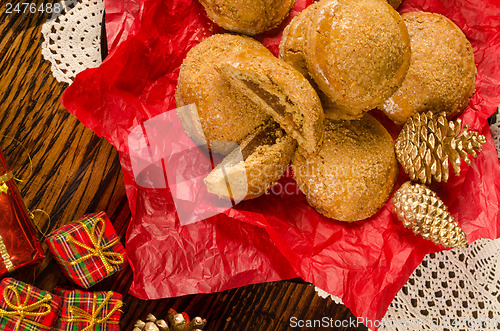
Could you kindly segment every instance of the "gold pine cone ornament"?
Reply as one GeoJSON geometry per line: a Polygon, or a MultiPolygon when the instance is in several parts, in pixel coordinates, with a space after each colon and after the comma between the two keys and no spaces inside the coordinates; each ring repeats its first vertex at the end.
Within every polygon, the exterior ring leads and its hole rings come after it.
{"type": "Polygon", "coordinates": [[[466,124],[462,129],[462,120],[448,121],[444,113],[435,114],[430,111],[426,113],[418,113],[409,118],[401,131],[395,145],[397,158],[412,181],[430,184],[432,180],[448,182],[450,162],[456,175],[460,175],[461,160],[464,159],[467,164],[471,164],[469,155],[476,157],[478,152],[482,151],[482,146],[485,142],[485,137],[474,131],[469,131],[466,124]]]}
{"type": "Polygon", "coordinates": [[[440,244],[446,247],[459,248],[463,248],[467,247],[467,240],[465,234],[458,224],[450,214],[442,200],[431,190],[424,185],[406,182],[396,191],[392,200],[393,204],[393,210],[406,228],[410,229],[415,233],[437,244],[440,244]]]}

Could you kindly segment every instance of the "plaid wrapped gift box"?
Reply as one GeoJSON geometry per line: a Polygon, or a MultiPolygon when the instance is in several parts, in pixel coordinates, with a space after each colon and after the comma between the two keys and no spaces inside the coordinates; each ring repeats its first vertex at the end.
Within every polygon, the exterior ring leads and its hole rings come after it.
{"type": "Polygon", "coordinates": [[[62,267],[66,275],[77,284],[85,288],[88,288],[107,277],[120,270],[123,266],[126,259],[126,252],[117,235],[108,217],[103,211],[99,213],[87,215],[80,219],[56,230],[46,239],[50,250],[54,255],[57,261],[62,267]]]}
{"type": "Polygon", "coordinates": [[[39,289],[31,285],[18,281],[12,278],[5,278],[0,283],[0,330],[9,331],[23,331],[50,330],[57,318],[59,309],[62,303],[61,298],[50,293],[39,289]]]}
{"type": "Polygon", "coordinates": [[[63,301],[60,317],[57,321],[54,329],[62,331],[92,331],[96,330],[103,331],[120,331],[119,324],[122,311],[121,308],[123,306],[122,295],[111,291],[105,292],[86,292],[79,290],[66,291],[68,290],[57,289],[56,294],[60,295],[63,301]]]}

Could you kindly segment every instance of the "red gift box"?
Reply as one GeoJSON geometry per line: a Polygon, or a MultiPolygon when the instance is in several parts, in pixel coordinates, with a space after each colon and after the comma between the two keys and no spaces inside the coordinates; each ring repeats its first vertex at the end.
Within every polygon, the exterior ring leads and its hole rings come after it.
{"type": "Polygon", "coordinates": [[[0,329],[6,331],[25,331],[50,330],[57,318],[59,309],[62,302],[61,298],[50,293],[39,289],[33,286],[16,280],[12,278],[5,278],[0,283],[0,329]]]}
{"type": "MultiPolygon", "coordinates": [[[[375,215],[368,220],[347,224],[323,217],[309,206],[289,174],[277,184],[285,189],[251,201],[246,201],[218,215],[197,223],[180,226],[171,192],[177,190],[174,184],[164,188],[142,187],[134,174],[129,141],[131,132],[138,127],[146,131],[145,122],[176,107],[174,95],[180,65],[188,51],[206,37],[220,31],[206,16],[197,0],[141,1],[140,8],[128,9],[126,13],[107,18],[107,32],[113,41],[108,58],[98,67],[81,72],[63,95],[62,104],[88,127],[111,142],[119,151],[132,218],[127,235],[127,248],[134,275],[131,293],[143,299],[154,299],[196,293],[214,292],[254,283],[300,277],[341,298],[356,316],[379,321],[396,294],[425,255],[444,249],[406,230],[392,213],[390,201],[375,215]],[[137,13],[136,19],[127,32],[121,28],[120,22],[130,23],[130,13],[137,13]],[[117,43],[127,34],[127,40],[117,43]]],[[[487,121],[500,102],[500,41],[499,28],[500,4],[491,1],[439,0],[404,0],[400,12],[423,10],[443,14],[456,23],[470,40],[474,50],[477,69],[476,92],[460,117],[472,129],[486,136],[487,142],[471,166],[463,165],[461,177],[452,176],[447,184],[439,183],[432,187],[449,207],[450,212],[464,230],[470,242],[480,238],[496,238],[500,236],[500,214],[498,197],[500,193],[500,169],[487,121]]],[[[309,5],[312,1],[297,0],[289,18],[278,29],[256,37],[276,55],[283,28],[297,12],[309,5]]],[[[383,115],[374,113],[394,138],[401,130],[383,115]]],[[[400,170],[397,187],[407,180],[407,176],[400,170]]],[[[119,1],[109,0],[105,4],[117,10],[119,1]]],[[[184,157],[178,164],[180,169],[193,160],[184,157]]]]}
{"type": "Polygon", "coordinates": [[[125,250],[116,233],[110,220],[104,212],[87,215],[76,221],[53,231],[46,240],[51,251],[62,268],[66,276],[82,287],[88,288],[107,277],[121,270],[126,260],[126,255],[125,250]]]}
{"type": "Polygon", "coordinates": [[[61,297],[63,302],[61,312],[55,326],[55,330],[68,331],[92,331],[96,330],[105,331],[120,331],[119,324],[121,316],[123,303],[121,294],[110,291],[106,292],[86,292],[78,290],[71,291],[60,289],[56,289],[56,293],[61,297]]]}
{"type": "Polygon", "coordinates": [[[33,228],[32,221],[29,217],[25,206],[17,188],[14,182],[13,175],[0,150],[0,276],[23,266],[34,264],[40,262],[44,257],[44,253],[33,228]]]}

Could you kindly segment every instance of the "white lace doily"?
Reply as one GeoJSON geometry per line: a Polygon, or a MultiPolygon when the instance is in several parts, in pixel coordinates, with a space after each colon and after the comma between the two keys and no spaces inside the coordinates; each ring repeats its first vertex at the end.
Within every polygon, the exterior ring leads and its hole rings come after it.
{"type": "Polygon", "coordinates": [[[325,299],[329,297],[331,299],[336,303],[339,304],[343,304],[342,299],[327,292],[323,290],[318,287],[315,287],[315,292],[316,290],[317,295],[325,299]]]}
{"type": "MultiPolygon", "coordinates": [[[[500,320],[500,240],[479,239],[466,249],[445,251],[428,255],[412,274],[407,284],[400,290],[387,312],[380,330],[497,330],[500,320]]],[[[97,66],[101,63],[101,26],[104,4],[104,0],[66,0],[60,2],[63,7],[61,13],[55,13],[42,27],[43,38],[42,51],[43,57],[52,63],[52,72],[58,81],[71,83],[78,72],[97,66]]],[[[498,112],[491,125],[491,132],[500,158],[500,116],[498,112]]],[[[316,287],[317,294],[324,298],[330,297],[337,303],[342,303],[341,299],[316,287]]]]}
{"type": "MultiPolygon", "coordinates": [[[[409,280],[398,293],[390,306],[380,325],[380,330],[496,330],[500,323],[500,254],[500,239],[478,239],[466,249],[444,251],[426,256],[422,263],[415,269],[409,280]]],[[[342,303],[341,299],[326,292],[316,287],[317,294],[324,298],[330,297],[335,303],[342,303]]]]}
{"type": "Polygon", "coordinates": [[[104,0],[64,0],[59,2],[61,7],[57,6],[58,10],[52,13],[50,18],[42,27],[43,42],[42,43],[42,54],[45,60],[50,61],[52,65],[51,70],[55,78],[60,82],[71,83],[77,74],[85,69],[99,66],[101,62],[101,24],[103,16],[104,4],[104,0]]]}
{"type": "Polygon", "coordinates": [[[384,318],[386,323],[380,330],[442,330],[446,329],[455,330],[496,330],[500,322],[500,254],[500,240],[479,239],[466,249],[445,251],[427,256],[422,263],[415,269],[408,282],[400,291],[391,304],[384,318]],[[396,329],[395,323],[400,323],[396,329]]]}

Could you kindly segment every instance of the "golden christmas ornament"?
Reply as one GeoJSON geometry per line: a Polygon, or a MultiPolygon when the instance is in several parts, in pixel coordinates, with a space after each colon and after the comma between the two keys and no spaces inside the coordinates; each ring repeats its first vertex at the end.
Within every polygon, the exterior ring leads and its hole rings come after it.
{"type": "Polygon", "coordinates": [[[206,320],[199,317],[195,317],[190,321],[188,316],[184,313],[177,313],[175,310],[171,309],[168,312],[167,316],[168,324],[164,319],[159,320],[152,314],[148,314],[145,321],[137,320],[134,325],[133,331],[200,331],[206,324],[206,320]]]}
{"type": "Polygon", "coordinates": [[[447,208],[435,193],[424,185],[406,182],[396,191],[392,200],[393,204],[393,210],[405,227],[433,242],[448,247],[464,248],[467,247],[467,242],[466,235],[454,219],[447,210],[447,208]]]}
{"type": "Polygon", "coordinates": [[[448,121],[444,113],[435,114],[430,111],[426,113],[418,113],[409,118],[400,133],[395,145],[397,158],[401,165],[412,180],[430,184],[432,180],[447,182],[449,175],[449,164],[450,162],[456,175],[460,175],[461,158],[470,165],[469,155],[476,157],[476,151],[480,152],[485,141],[485,137],[474,131],[468,131],[468,124],[461,128],[462,122],[459,118],[457,121],[448,121]]]}

